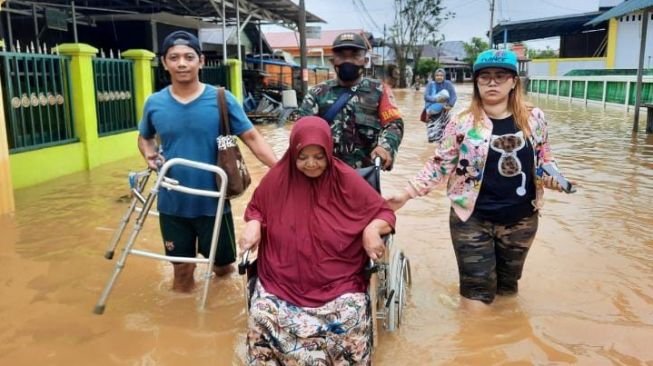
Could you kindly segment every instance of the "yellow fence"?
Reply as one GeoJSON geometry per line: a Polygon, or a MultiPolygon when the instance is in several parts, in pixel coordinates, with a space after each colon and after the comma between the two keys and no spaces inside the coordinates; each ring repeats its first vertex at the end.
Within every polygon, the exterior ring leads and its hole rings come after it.
{"type": "MultiPolygon", "coordinates": [[[[6,124],[2,102],[2,92],[0,88],[0,215],[14,211],[13,190],[37,184],[65,175],[93,168],[101,164],[119,160],[138,154],[136,141],[138,132],[134,130],[100,137],[98,133],[98,123],[96,109],[96,96],[92,60],[99,50],[86,44],[62,44],[57,47],[59,53],[71,56],[70,75],[72,105],[77,141],[65,144],[9,154],[6,124]]],[[[122,54],[124,58],[133,60],[134,88],[137,118],[140,119],[145,101],[152,92],[152,74],[151,63],[156,55],[148,50],[129,50],[122,54]]],[[[241,63],[237,60],[229,60],[229,89],[242,101],[242,80],[241,63]]]]}

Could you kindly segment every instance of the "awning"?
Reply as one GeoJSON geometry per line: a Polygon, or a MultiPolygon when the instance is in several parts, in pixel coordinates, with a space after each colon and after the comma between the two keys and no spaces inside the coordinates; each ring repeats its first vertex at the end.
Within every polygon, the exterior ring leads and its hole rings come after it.
{"type": "Polygon", "coordinates": [[[618,17],[644,9],[648,8],[653,7],[653,0],[628,0],[614,7],[608,11],[586,23],[586,25],[592,25],[597,24],[604,21],[608,21],[609,19],[618,17]]]}
{"type": "Polygon", "coordinates": [[[519,21],[498,23],[493,29],[493,44],[504,43],[504,31],[508,30],[506,41],[511,43],[515,42],[546,38],[558,36],[577,34],[590,29],[584,25],[604,12],[596,11],[572,15],[568,15],[519,21]]]}
{"type": "MultiPolygon", "coordinates": [[[[216,8],[221,9],[223,0],[186,0],[182,1],[150,0],[104,0],[89,2],[79,1],[75,3],[76,12],[81,21],[91,20],[95,18],[102,19],[109,15],[117,16],[121,15],[136,14],[170,13],[172,14],[200,19],[216,19],[221,20],[221,16],[216,12],[216,8]]],[[[242,21],[251,14],[251,20],[260,20],[264,22],[279,22],[285,25],[297,24],[300,7],[291,0],[242,0],[238,2],[234,0],[226,0],[225,6],[226,10],[225,20],[236,23],[236,9],[235,4],[239,3],[239,12],[242,21]]],[[[17,15],[32,16],[32,5],[38,9],[45,8],[70,9],[70,0],[49,0],[45,2],[40,2],[28,0],[11,0],[11,8],[3,9],[17,15]]],[[[312,13],[306,11],[306,23],[325,23],[325,21],[312,13]]]]}

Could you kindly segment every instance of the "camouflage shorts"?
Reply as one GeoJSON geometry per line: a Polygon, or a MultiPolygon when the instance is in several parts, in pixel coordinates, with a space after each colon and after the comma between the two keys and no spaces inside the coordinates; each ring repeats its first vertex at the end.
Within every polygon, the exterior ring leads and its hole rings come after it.
{"type": "Polygon", "coordinates": [[[451,209],[450,220],[450,230],[458,265],[460,280],[460,294],[464,297],[489,304],[493,301],[496,295],[508,295],[518,293],[518,280],[520,279],[528,251],[534,239],[538,225],[538,217],[537,213],[511,224],[497,224],[490,221],[478,219],[473,215],[464,223],[451,209]]]}

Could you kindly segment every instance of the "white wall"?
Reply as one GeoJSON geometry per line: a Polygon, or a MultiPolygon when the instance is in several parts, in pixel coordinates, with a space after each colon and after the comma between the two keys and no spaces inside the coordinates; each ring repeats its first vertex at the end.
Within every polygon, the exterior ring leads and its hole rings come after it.
{"type": "MultiPolygon", "coordinates": [[[[639,12],[626,15],[617,19],[617,38],[616,47],[615,68],[635,69],[638,67],[641,29],[641,20],[639,20],[643,13],[639,12]]],[[[653,68],[653,13],[649,12],[648,30],[645,55],[644,60],[644,68],[653,68]]]]}
{"type": "Polygon", "coordinates": [[[613,7],[618,5],[624,1],[622,0],[600,0],[599,3],[599,7],[613,7]]]}
{"type": "Polygon", "coordinates": [[[528,75],[531,76],[549,76],[549,66],[550,62],[535,62],[531,61],[528,66],[528,75]]]}
{"type": "Polygon", "coordinates": [[[557,71],[556,76],[560,76],[564,75],[568,72],[575,69],[601,69],[605,68],[605,62],[603,59],[599,60],[567,61],[562,61],[565,59],[560,59],[557,66],[557,71]]]}

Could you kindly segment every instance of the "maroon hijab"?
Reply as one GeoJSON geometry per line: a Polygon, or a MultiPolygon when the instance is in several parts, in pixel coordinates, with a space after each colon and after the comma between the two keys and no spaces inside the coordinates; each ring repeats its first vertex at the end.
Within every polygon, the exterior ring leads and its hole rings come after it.
{"type": "Polygon", "coordinates": [[[362,271],[369,258],[363,248],[362,239],[363,229],[375,218],[382,219],[394,227],[395,215],[379,194],[350,167],[333,156],[333,143],[330,128],[325,120],[318,117],[303,117],[297,121],[290,135],[290,146],[282,158],[261,181],[246,209],[245,221],[256,220],[262,222],[262,236],[258,254],[258,270],[260,281],[267,291],[286,301],[299,306],[319,307],[347,292],[364,292],[368,286],[362,271]],[[311,145],[317,145],[323,148],[327,156],[328,166],[320,177],[309,178],[296,168],[296,161],[302,148],[311,145]]]}

